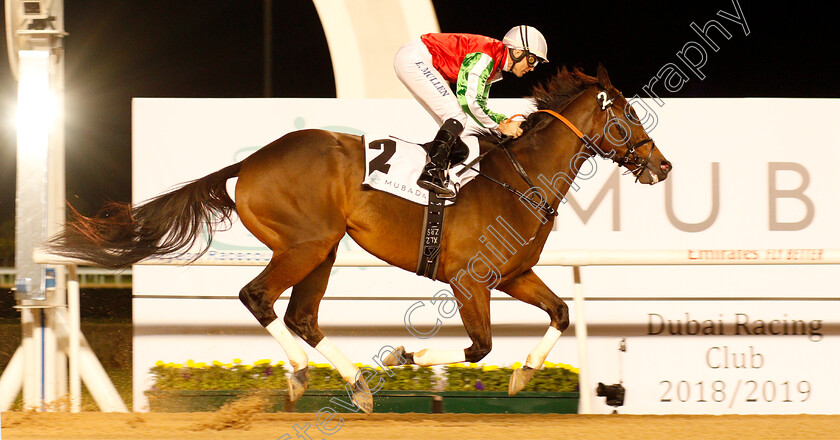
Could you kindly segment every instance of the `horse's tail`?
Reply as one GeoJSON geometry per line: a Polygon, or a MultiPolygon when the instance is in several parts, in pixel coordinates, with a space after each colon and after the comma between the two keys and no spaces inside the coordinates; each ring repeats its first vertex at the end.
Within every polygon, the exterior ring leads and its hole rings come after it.
{"type": "Polygon", "coordinates": [[[205,232],[207,241],[192,261],[206,252],[216,227],[221,223],[229,225],[236,206],[226,191],[226,180],[237,176],[241,168],[241,162],[220,170],[135,206],[130,204],[113,202],[104,207],[96,217],[86,217],[74,211],[73,217],[60,233],[50,239],[46,246],[48,251],[54,254],[87,261],[109,268],[123,268],[152,257],[165,257],[176,258],[185,255],[205,232]]]}

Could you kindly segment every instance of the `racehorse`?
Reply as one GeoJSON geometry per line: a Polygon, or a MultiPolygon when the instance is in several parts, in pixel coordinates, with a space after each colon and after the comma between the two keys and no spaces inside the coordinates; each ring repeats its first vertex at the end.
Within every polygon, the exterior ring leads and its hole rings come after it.
{"type": "MultiPolygon", "coordinates": [[[[184,254],[204,237],[209,245],[214,230],[231,221],[235,212],[245,227],[272,251],[272,258],[264,270],[238,293],[243,304],[282,346],[294,370],[289,379],[289,395],[293,402],[305,391],[308,379],[308,357],[291,334],[292,331],[325,356],[352,388],[356,405],[369,414],[374,406],[370,390],[359,368],[340,352],[319,329],[318,312],[340,241],[346,233],[368,252],[396,267],[411,271],[417,267],[425,207],[383,193],[363,188],[365,147],[360,136],[319,130],[301,130],[284,135],[237,163],[137,205],[113,202],[94,218],[77,215],[47,244],[51,252],[118,269],[151,257],[164,258],[184,254]],[[293,287],[283,321],[272,308],[280,294],[293,287]],[[237,176],[234,202],[226,190],[226,180],[237,176]]],[[[408,353],[401,347],[390,352],[385,365],[414,364],[422,366],[479,361],[491,350],[490,291],[494,288],[546,311],[551,321],[545,336],[510,379],[509,394],[519,392],[541,366],[560,335],[569,325],[568,308],[533,271],[548,236],[558,207],[584,162],[597,155],[610,158],[635,176],[637,183],[654,184],[665,179],[672,168],[647,134],[630,104],[611,84],[606,69],[599,65],[596,78],[564,67],[550,81],[535,87],[531,96],[537,108],[522,125],[525,133],[497,149],[486,132],[481,141],[481,173],[489,178],[476,180],[462,189],[455,204],[446,208],[436,279],[451,285],[463,324],[473,344],[462,350],[423,350],[408,353]],[[479,237],[479,231],[495,222],[505,225],[479,237]],[[527,192],[516,198],[507,191],[518,186],[527,192]],[[538,176],[542,186],[532,184],[528,176],[538,176]],[[496,183],[511,182],[507,189],[496,183]]]]}

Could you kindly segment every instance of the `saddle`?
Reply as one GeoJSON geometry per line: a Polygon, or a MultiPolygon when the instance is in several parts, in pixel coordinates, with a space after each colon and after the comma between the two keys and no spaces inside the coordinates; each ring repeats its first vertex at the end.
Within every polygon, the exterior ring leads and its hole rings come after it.
{"type": "MultiPolygon", "coordinates": [[[[366,150],[364,187],[385,192],[426,207],[423,224],[423,232],[419,248],[418,263],[415,273],[436,280],[442,236],[445,206],[453,204],[454,200],[445,200],[438,198],[434,192],[423,190],[415,184],[425,162],[430,143],[422,144],[407,142],[395,137],[385,135],[381,136],[368,134],[364,136],[363,142],[366,150]]],[[[461,187],[478,175],[488,180],[510,192],[522,202],[528,203],[548,217],[556,216],[556,211],[546,204],[545,200],[534,200],[530,197],[540,195],[531,191],[527,196],[508,183],[501,182],[488,175],[478,172],[477,164],[491,152],[497,149],[503,149],[517,172],[530,188],[534,186],[513,153],[506,145],[511,139],[505,139],[462,166],[460,170],[452,173],[451,168],[463,164],[468,156],[468,147],[459,139],[451,148],[450,156],[451,164],[449,177],[461,187]]]]}
{"type": "MultiPolygon", "coordinates": [[[[425,206],[429,204],[428,191],[418,186],[417,181],[427,161],[429,144],[425,144],[410,142],[388,135],[366,134],[363,140],[365,147],[365,176],[362,182],[363,186],[370,189],[384,192],[420,205],[425,206]]],[[[474,171],[467,173],[460,173],[458,169],[469,153],[467,146],[459,139],[450,151],[450,159],[456,164],[448,176],[456,188],[461,188],[469,182],[478,174],[474,171]]],[[[447,200],[447,204],[452,205],[454,200],[447,200]]]]}

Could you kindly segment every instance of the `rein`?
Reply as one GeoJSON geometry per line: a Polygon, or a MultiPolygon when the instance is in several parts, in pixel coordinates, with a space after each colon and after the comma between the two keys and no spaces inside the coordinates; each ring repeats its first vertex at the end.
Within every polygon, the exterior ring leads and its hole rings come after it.
{"type": "Polygon", "coordinates": [[[535,187],[524,168],[518,160],[512,150],[506,144],[514,137],[507,137],[489,149],[475,160],[466,165],[458,172],[458,176],[471,169],[480,176],[500,186],[506,190],[512,193],[518,198],[527,202],[533,207],[543,212],[546,217],[551,218],[555,217],[559,214],[554,208],[537,193],[540,198],[539,200],[534,200],[529,196],[521,192],[508,183],[502,182],[481,172],[472,166],[488,153],[498,147],[501,147],[505,152],[509,160],[521,178],[528,184],[529,188],[535,187]]]}
{"type": "MultiPolygon", "coordinates": [[[[628,139],[624,142],[625,152],[623,156],[617,159],[610,157],[609,158],[620,166],[625,166],[631,164],[637,167],[635,171],[628,170],[624,173],[632,173],[637,181],[647,167],[653,152],[653,146],[646,157],[643,158],[636,153],[637,148],[649,142],[653,142],[651,138],[646,138],[639,141],[632,145],[629,145],[629,136],[620,123],[615,125],[622,139],[628,139]]],[[[551,115],[562,122],[582,140],[588,147],[593,149],[601,155],[604,156],[603,150],[596,146],[590,144],[591,140],[587,139],[584,134],[567,119],[563,116],[556,112],[548,109],[542,109],[536,111],[547,113],[551,115]]],[[[608,99],[606,92],[603,91],[598,94],[599,103],[602,110],[607,112],[608,118],[607,123],[605,127],[609,125],[611,121],[618,120],[612,108],[615,97],[608,99]]],[[[620,92],[617,96],[621,96],[620,92]]]]}
{"type": "Polygon", "coordinates": [[[582,141],[587,142],[583,133],[573,124],[566,118],[560,114],[552,110],[546,109],[541,109],[536,112],[541,112],[549,114],[553,116],[562,122],[578,136],[582,141]]]}
{"type": "MultiPolygon", "coordinates": [[[[498,147],[502,148],[516,171],[531,189],[535,187],[523,167],[507,144],[514,138],[506,137],[465,166],[456,174],[459,176],[471,169],[479,175],[511,192],[521,200],[525,200],[533,207],[540,210],[549,218],[557,216],[557,211],[552,207],[538,194],[541,200],[535,200],[519,191],[507,183],[502,182],[483,173],[472,167],[489,153],[498,147]]],[[[637,148],[649,142],[653,142],[649,137],[629,146],[629,135],[619,123],[615,125],[622,139],[627,139],[624,143],[626,150],[623,156],[619,158],[608,157],[620,166],[631,164],[638,168],[634,171],[627,170],[626,173],[632,173],[638,181],[648,164],[652,155],[653,146],[647,156],[643,158],[636,153],[637,148]]],[[[541,109],[536,112],[547,113],[563,123],[588,147],[593,149],[601,155],[606,156],[599,146],[591,145],[592,140],[588,139],[573,123],[557,112],[549,109],[541,109]]],[[[606,91],[601,91],[597,97],[601,110],[607,112],[607,126],[614,120],[618,120],[612,108],[615,97],[609,99],[606,91]]]]}
{"type": "MultiPolygon", "coordinates": [[[[476,170],[473,165],[478,162],[491,151],[498,147],[502,147],[514,168],[520,176],[531,188],[535,187],[524,168],[518,160],[513,152],[506,144],[514,137],[506,137],[467,165],[456,174],[460,175],[471,169],[479,174],[478,175],[498,185],[511,192],[521,200],[525,200],[533,207],[540,210],[549,218],[558,216],[557,210],[552,207],[544,200],[534,200],[517,190],[509,184],[500,181],[476,170]]],[[[550,114],[561,121],[568,127],[582,140],[586,143],[587,141],[582,132],[567,119],[555,111],[545,109],[536,111],[550,114]]]]}
{"type": "MultiPolygon", "coordinates": [[[[481,172],[471,167],[478,175],[498,185],[512,193],[518,198],[527,202],[533,207],[543,212],[549,218],[555,217],[558,215],[557,210],[552,207],[544,200],[534,200],[525,194],[519,191],[511,185],[500,181],[481,172]]],[[[527,174],[520,174],[528,182],[531,180],[527,178],[527,174]]],[[[509,156],[512,162],[516,160],[514,156],[509,156]]],[[[532,189],[534,184],[529,184],[532,189]]],[[[509,151],[506,147],[505,151],[509,151]]],[[[518,160],[514,163],[518,164],[518,160]]]]}
{"type": "MultiPolygon", "coordinates": [[[[518,160],[513,152],[506,144],[515,138],[508,136],[501,140],[475,159],[465,166],[457,173],[458,177],[470,169],[476,172],[480,176],[494,183],[511,192],[521,200],[525,200],[533,207],[541,211],[549,218],[556,217],[559,213],[544,200],[540,196],[540,200],[535,200],[514,188],[512,185],[500,181],[481,172],[472,167],[489,153],[499,147],[503,149],[515,170],[530,188],[535,187],[524,168],[518,160]]],[[[583,133],[564,117],[558,113],[551,110],[538,110],[538,112],[545,112],[550,114],[564,123],[580,138],[586,142],[583,133]]]]}

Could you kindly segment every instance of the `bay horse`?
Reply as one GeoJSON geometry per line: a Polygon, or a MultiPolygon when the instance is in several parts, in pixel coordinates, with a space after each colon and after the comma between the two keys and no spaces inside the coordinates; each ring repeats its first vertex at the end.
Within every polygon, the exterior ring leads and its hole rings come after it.
{"type": "MultiPolygon", "coordinates": [[[[360,136],[310,129],[290,132],[236,163],[137,205],[113,202],[94,218],[77,215],[46,245],[52,253],[88,261],[105,267],[124,268],[145,259],[183,255],[201,239],[212,240],[213,231],[230,222],[235,212],[245,227],[272,251],[272,258],[264,270],[238,293],[243,304],[282,346],[294,370],[289,379],[290,399],[294,402],[305,390],[308,379],[308,357],[292,335],[292,331],[326,357],[347,382],[357,406],[370,414],[374,402],[361,370],[334,346],[319,328],[318,313],[340,240],[346,233],[368,252],[394,266],[413,272],[417,265],[425,207],[362,186],[366,149],[360,136]],[[278,318],[272,305],[291,286],[291,295],[283,320],[278,318]],[[226,180],[237,176],[234,202],[226,190],[226,180]]],[[[606,69],[599,65],[596,78],[564,67],[551,80],[534,88],[532,97],[538,109],[523,124],[524,134],[506,143],[508,152],[522,161],[515,164],[499,151],[491,151],[481,162],[481,174],[523,188],[517,168],[539,178],[544,187],[525,188],[539,200],[525,203],[491,180],[478,178],[461,190],[456,203],[446,210],[436,280],[450,284],[466,331],[473,344],[462,350],[392,350],[386,365],[413,364],[422,366],[479,361],[491,350],[490,291],[494,288],[545,311],[551,320],[546,335],[511,378],[509,394],[519,392],[541,366],[560,335],[569,325],[568,308],[533,271],[552,227],[554,213],[584,162],[597,154],[610,158],[635,176],[638,183],[653,184],[665,179],[672,167],[650,139],[628,101],[611,84],[606,69]],[[482,229],[502,218],[507,232],[477,236],[482,229]]],[[[480,144],[484,153],[493,147],[486,133],[480,144]]]]}

